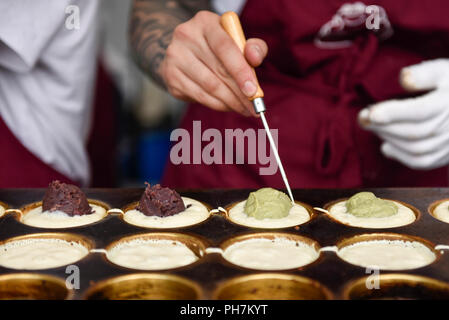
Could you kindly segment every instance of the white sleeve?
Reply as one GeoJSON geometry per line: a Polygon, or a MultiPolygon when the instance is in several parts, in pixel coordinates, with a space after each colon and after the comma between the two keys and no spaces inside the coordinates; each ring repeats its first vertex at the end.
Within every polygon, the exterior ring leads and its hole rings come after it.
{"type": "Polygon", "coordinates": [[[15,72],[26,72],[32,69],[35,65],[44,49],[59,29],[64,27],[65,16],[65,9],[72,1],[68,0],[0,0],[0,66],[15,72]]]}
{"type": "Polygon", "coordinates": [[[212,8],[216,13],[221,15],[222,14],[228,11],[233,11],[237,13],[238,14],[240,14],[246,2],[246,0],[212,0],[211,2],[212,8]]]}
{"type": "Polygon", "coordinates": [[[93,94],[95,87],[97,48],[97,19],[99,0],[0,0],[0,116],[23,146],[45,163],[73,180],[87,185],[89,180],[89,162],[86,147],[86,143],[90,127],[93,94]],[[17,14],[13,27],[4,21],[17,14]],[[76,9],[79,8],[79,24],[74,21],[76,9]],[[27,17],[32,17],[33,21],[22,18],[20,13],[27,17]],[[65,9],[70,5],[74,5],[69,11],[65,9]]]}

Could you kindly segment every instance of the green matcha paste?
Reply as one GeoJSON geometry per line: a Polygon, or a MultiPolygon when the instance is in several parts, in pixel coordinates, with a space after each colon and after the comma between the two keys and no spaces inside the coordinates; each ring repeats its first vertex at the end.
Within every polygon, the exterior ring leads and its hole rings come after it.
{"type": "Polygon", "coordinates": [[[289,214],[289,212],[293,205],[289,197],[284,193],[279,191],[272,188],[263,188],[253,192],[251,192],[245,204],[244,211],[248,216],[253,217],[259,220],[266,219],[277,219],[285,217],[289,214]]]}
{"type": "Polygon", "coordinates": [[[355,216],[363,218],[379,218],[388,217],[397,214],[398,210],[397,205],[393,202],[388,200],[384,200],[376,197],[372,192],[361,192],[354,195],[346,201],[346,208],[349,213],[355,216]]]}

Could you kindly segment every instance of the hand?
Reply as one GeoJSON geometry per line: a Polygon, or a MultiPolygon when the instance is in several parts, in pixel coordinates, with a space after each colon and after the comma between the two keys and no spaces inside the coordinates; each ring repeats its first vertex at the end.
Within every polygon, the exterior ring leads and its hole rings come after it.
{"type": "Polygon", "coordinates": [[[384,140],[380,150],[386,157],[395,159],[407,166],[416,169],[433,169],[449,164],[449,59],[436,59],[405,68],[401,72],[400,79],[402,86],[409,91],[414,92],[426,90],[432,90],[431,92],[416,98],[400,100],[392,100],[379,103],[362,110],[359,114],[359,122],[366,129],[372,131],[384,140]]]}
{"type": "Polygon", "coordinates": [[[247,116],[255,114],[252,103],[247,99],[256,93],[256,79],[252,68],[260,65],[265,57],[268,49],[266,43],[260,39],[249,39],[246,45],[244,55],[220,24],[220,17],[216,14],[206,11],[201,11],[190,20],[177,26],[174,31],[172,40],[167,49],[161,68],[161,75],[169,92],[178,99],[198,102],[215,110],[222,111],[235,111],[247,116]]]}

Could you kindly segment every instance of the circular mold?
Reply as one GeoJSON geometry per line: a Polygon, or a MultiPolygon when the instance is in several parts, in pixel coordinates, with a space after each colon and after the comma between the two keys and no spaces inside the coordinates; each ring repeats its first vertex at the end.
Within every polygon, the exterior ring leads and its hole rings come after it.
{"type": "Polygon", "coordinates": [[[106,252],[106,259],[114,264],[128,269],[141,270],[165,270],[178,268],[190,265],[202,258],[205,253],[206,245],[204,241],[190,235],[175,233],[150,233],[128,236],[120,239],[110,244],[105,248],[106,252]]]}
{"type": "Polygon", "coordinates": [[[420,216],[420,211],[416,208],[403,202],[396,200],[381,198],[384,200],[392,201],[399,207],[399,211],[396,215],[382,218],[361,218],[347,213],[345,203],[350,198],[346,198],[340,199],[328,203],[323,207],[327,211],[326,215],[332,220],[340,224],[352,227],[371,229],[380,229],[395,228],[409,225],[417,221],[420,216]]]}
{"type": "Polygon", "coordinates": [[[5,203],[0,201],[0,217],[1,217],[6,213],[4,212],[8,209],[8,205],[5,203]]]}
{"type": "Polygon", "coordinates": [[[449,198],[439,200],[432,203],[428,208],[428,212],[431,216],[440,221],[447,223],[449,223],[449,198]]]}
{"type": "Polygon", "coordinates": [[[332,295],[328,289],[317,281],[304,277],[288,274],[265,273],[238,277],[225,282],[218,287],[213,294],[214,299],[223,300],[325,300],[332,299],[332,295]]]}
{"type": "Polygon", "coordinates": [[[199,286],[195,283],[182,277],[168,274],[152,274],[138,273],[113,278],[102,281],[90,288],[85,295],[85,298],[89,300],[195,300],[202,298],[202,292],[199,286]]]}
{"type": "Polygon", "coordinates": [[[436,245],[426,240],[418,237],[406,235],[390,233],[374,233],[359,235],[345,239],[337,243],[337,256],[341,259],[353,265],[365,268],[370,268],[382,270],[411,270],[427,266],[440,259],[441,253],[434,249],[436,245]]]}
{"type": "Polygon", "coordinates": [[[347,285],[343,293],[343,298],[353,300],[436,300],[438,299],[445,300],[449,299],[449,285],[444,282],[430,278],[416,275],[404,274],[382,274],[377,278],[365,277],[354,281],[347,285]]]}
{"type": "Polygon", "coordinates": [[[38,233],[10,238],[0,242],[0,265],[6,268],[18,270],[39,270],[50,269],[60,267],[74,263],[82,259],[89,254],[89,252],[93,247],[93,242],[84,237],[73,234],[63,233],[38,233]]]}
{"type": "Polygon", "coordinates": [[[226,212],[225,216],[227,220],[235,224],[247,227],[265,229],[279,229],[288,228],[304,224],[312,220],[316,215],[313,209],[310,205],[295,200],[295,206],[290,211],[289,215],[286,217],[278,219],[267,219],[259,220],[253,217],[248,217],[243,210],[246,200],[233,203],[225,207],[226,212]]]}
{"type": "Polygon", "coordinates": [[[124,214],[120,216],[126,223],[141,227],[159,229],[166,229],[190,227],[204,222],[210,218],[212,207],[205,203],[186,197],[182,197],[183,201],[187,208],[184,211],[172,216],[165,217],[151,216],[147,216],[136,209],[139,203],[139,201],[134,202],[126,206],[122,210],[124,214]]]}
{"type": "Polygon", "coordinates": [[[304,267],[316,261],[320,257],[319,244],[314,240],[294,234],[269,232],[271,233],[262,233],[248,234],[231,238],[222,243],[220,247],[223,251],[223,258],[233,265],[249,269],[256,270],[274,271],[295,269],[304,267]]]}
{"type": "Polygon", "coordinates": [[[29,204],[20,209],[22,214],[16,216],[16,218],[19,222],[32,227],[54,229],[71,228],[89,225],[100,221],[107,216],[107,212],[110,208],[107,204],[97,200],[88,199],[89,204],[94,208],[95,212],[89,215],[75,216],[70,216],[61,212],[55,213],[42,213],[42,201],[29,204]]]}
{"type": "Polygon", "coordinates": [[[62,300],[71,298],[73,296],[73,292],[68,289],[64,280],[53,276],[41,274],[20,273],[0,275],[0,300],[62,300]]]}

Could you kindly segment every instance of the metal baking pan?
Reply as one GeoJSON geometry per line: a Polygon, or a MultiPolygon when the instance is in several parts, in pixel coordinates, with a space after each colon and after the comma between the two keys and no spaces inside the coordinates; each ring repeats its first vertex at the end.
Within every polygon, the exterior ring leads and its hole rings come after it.
{"type": "MultiPolygon", "coordinates": [[[[0,219],[0,242],[17,236],[53,232],[77,235],[90,240],[94,247],[85,258],[75,263],[80,272],[80,289],[67,290],[61,285],[70,274],[65,267],[42,270],[16,270],[0,267],[0,297],[13,298],[100,299],[271,299],[394,299],[449,298],[449,255],[444,253],[445,245],[449,245],[449,224],[436,219],[428,212],[438,201],[449,198],[449,189],[444,188],[354,189],[298,189],[293,191],[295,199],[313,207],[321,208],[335,200],[349,197],[360,191],[372,191],[379,197],[401,201],[419,210],[416,221],[406,226],[389,229],[367,229],[349,226],[339,223],[323,213],[315,211],[313,219],[303,225],[280,229],[254,229],[235,224],[229,221],[226,214],[218,212],[202,223],[188,227],[176,229],[151,229],[130,225],[121,218],[121,210],[140,199],[144,188],[126,189],[83,189],[89,199],[100,201],[110,208],[108,215],[100,221],[83,226],[58,230],[32,227],[23,224],[17,218],[20,208],[42,200],[45,189],[0,189],[0,200],[8,209],[0,219]],[[243,268],[227,262],[218,251],[210,248],[219,248],[238,236],[250,237],[254,234],[279,232],[297,235],[312,240],[321,248],[335,246],[354,237],[366,234],[392,234],[420,239],[430,246],[444,245],[435,250],[438,257],[434,263],[418,269],[380,272],[380,290],[368,290],[365,284],[368,276],[366,269],[349,264],[339,258],[333,251],[323,251],[317,261],[303,267],[284,271],[260,271],[243,268]],[[165,233],[187,239],[196,239],[205,245],[199,259],[193,264],[171,270],[149,271],[135,270],[114,265],[106,259],[103,249],[124,237],[134,237],[139,234],[161,234],[165,233]],[[43,295],[36,295],[38,286],[44,286],[43,295]],[[21,289],[16,293],[10,291],[16,287],[21,289]]],[[[238,201],[245,200],[251,190],[178,190],[181,195],[203,202],[213,208],[226,207],[238,201]]]]}

